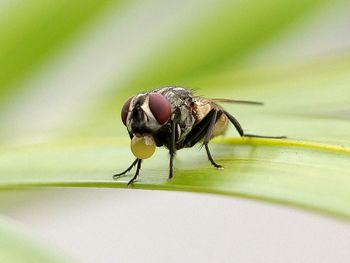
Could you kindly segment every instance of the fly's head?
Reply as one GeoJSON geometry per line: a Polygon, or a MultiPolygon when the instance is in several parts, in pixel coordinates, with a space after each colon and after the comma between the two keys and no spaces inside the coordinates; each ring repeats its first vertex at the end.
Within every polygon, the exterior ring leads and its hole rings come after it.
{"type": "Polygon", "coordinates": [[[135,96],[128,99],[125,103],[122,109],[121,114],[121,118],[123,123],[127,128],[130,133],[138,137],[148,134],[152,134],[156,133],[159,129],[169,121],[171,116],[171,108],[170,103],[162,94],[158,93],[148,93],[144,94],[139,94],[135,96]]]}

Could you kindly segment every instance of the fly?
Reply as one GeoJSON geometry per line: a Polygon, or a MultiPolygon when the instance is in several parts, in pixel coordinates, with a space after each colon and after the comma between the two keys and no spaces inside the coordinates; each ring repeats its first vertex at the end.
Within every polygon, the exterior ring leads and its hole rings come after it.
{"type": "Polygon", "coordinates": [[[136,172],[128,184],[132,184],[138,177],[141,167],[142,160],[149,158],[153,154],[156,147],[165,146],[169,151],[170,156],[169,171],[169,179],[173,178],[173,161],[176,151],[185,148],[189,148],[201,141],[204,145],[208,159],[213,166],[217,168],[221,168],[221,166],[215,162],[212,156],[208,144],[213,137],[224,134],[230,121],[238,132],[241,137],[255,137],[281,139],[286,136],[263,136],[245,133],[236,118],[222,108],[218,103],[222,102],[247,104],[256,105],[264,105],[260,102],[225,99],[211,99],[193,95],[192,91],[181,87],[163,87],[150,92],[137,94],[126,101],[121,111],[121,118],[123,123],[126,127],[131,140],[131,149],[136,157],[135,161],[124,171],[112,177],[116,179],[127,173],[136,165],[136,172]]]}

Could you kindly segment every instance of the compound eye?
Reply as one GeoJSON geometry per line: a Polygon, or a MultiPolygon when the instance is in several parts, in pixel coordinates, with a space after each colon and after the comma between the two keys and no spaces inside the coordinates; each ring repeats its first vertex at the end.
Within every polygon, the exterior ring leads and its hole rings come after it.
{"type": "Polygon", "coordinates": [[[153,93],[149,95],[149,107],[152,113],[158,122],[159,124],[163,124],[167,122],[170,118],[171,114],[171,107],[169,101],[162,95],[158,93],[153,93]]]}
{"type": "Polygon", "coordinates": [[[126,126],[126,122],[129,111],[130,103],[133,98],[134,97],[130,97],[125,103],[122,108],[121,113],[121,118],[124,125],[126,126]]]}

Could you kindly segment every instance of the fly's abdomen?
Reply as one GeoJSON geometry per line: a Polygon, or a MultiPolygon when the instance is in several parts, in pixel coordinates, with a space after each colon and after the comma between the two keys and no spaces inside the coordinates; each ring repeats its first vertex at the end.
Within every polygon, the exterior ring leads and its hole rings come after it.
{"type": "Polygon", "coordinates": [[[228,119],[226,115],[225,114],[221,114],[221,115],[217,120],[212,134],[212,138],[216,136],[223,135],[226,131],[228,127],[228,119]]]}

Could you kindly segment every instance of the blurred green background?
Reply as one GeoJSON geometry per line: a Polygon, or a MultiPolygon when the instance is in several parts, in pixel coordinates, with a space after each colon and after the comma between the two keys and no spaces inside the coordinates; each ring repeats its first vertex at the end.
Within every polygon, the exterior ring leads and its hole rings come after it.
{"type": "MultiPolygon", "coordinates": [[[[193,149],[179,154],[177,175],[173,182],[166,182],[167,164],[167,153],[163,150],[145,166],[141,180],[136,187],[147,189],[168,189],[233,195],[302,207],[347,220],[350,218],[350,123],[350,23],[349,19],[350,7],[348,1],[297,0],[292,2],[274,0],[228,1],[93,1],[2,0],[0,4],[0,169],[1,208],[11,207],[11,203],[19,204],[16,194],[21,188],[55,186],[125,187],[126,179],[114,183],[110,176],[117,170],[122,170],[133,158],[128,148],[128,136],[119,119],[120,108],[130,95],[162,86],[175,85],[194,89],[198,95],[217,97],[265,101],[266,107],[226,106],[227,110],[237,117],[249,133],[273,135],[287,135],[290,141],[247,140],[222,140],[212,148],[217,157],[227,168],[220,176],[215,176],[217,171],[209,169],[204,153],[193,149]]],[[[27,193],[26,201],[19,206],[30,206],[32,197],[27,193]]],[[[0,251],[3,255],[13,253],[9,245],[7,251],[0,251]]],[[[226,136],[236,136],[235,130],[230,129],[226,136]]]]}

